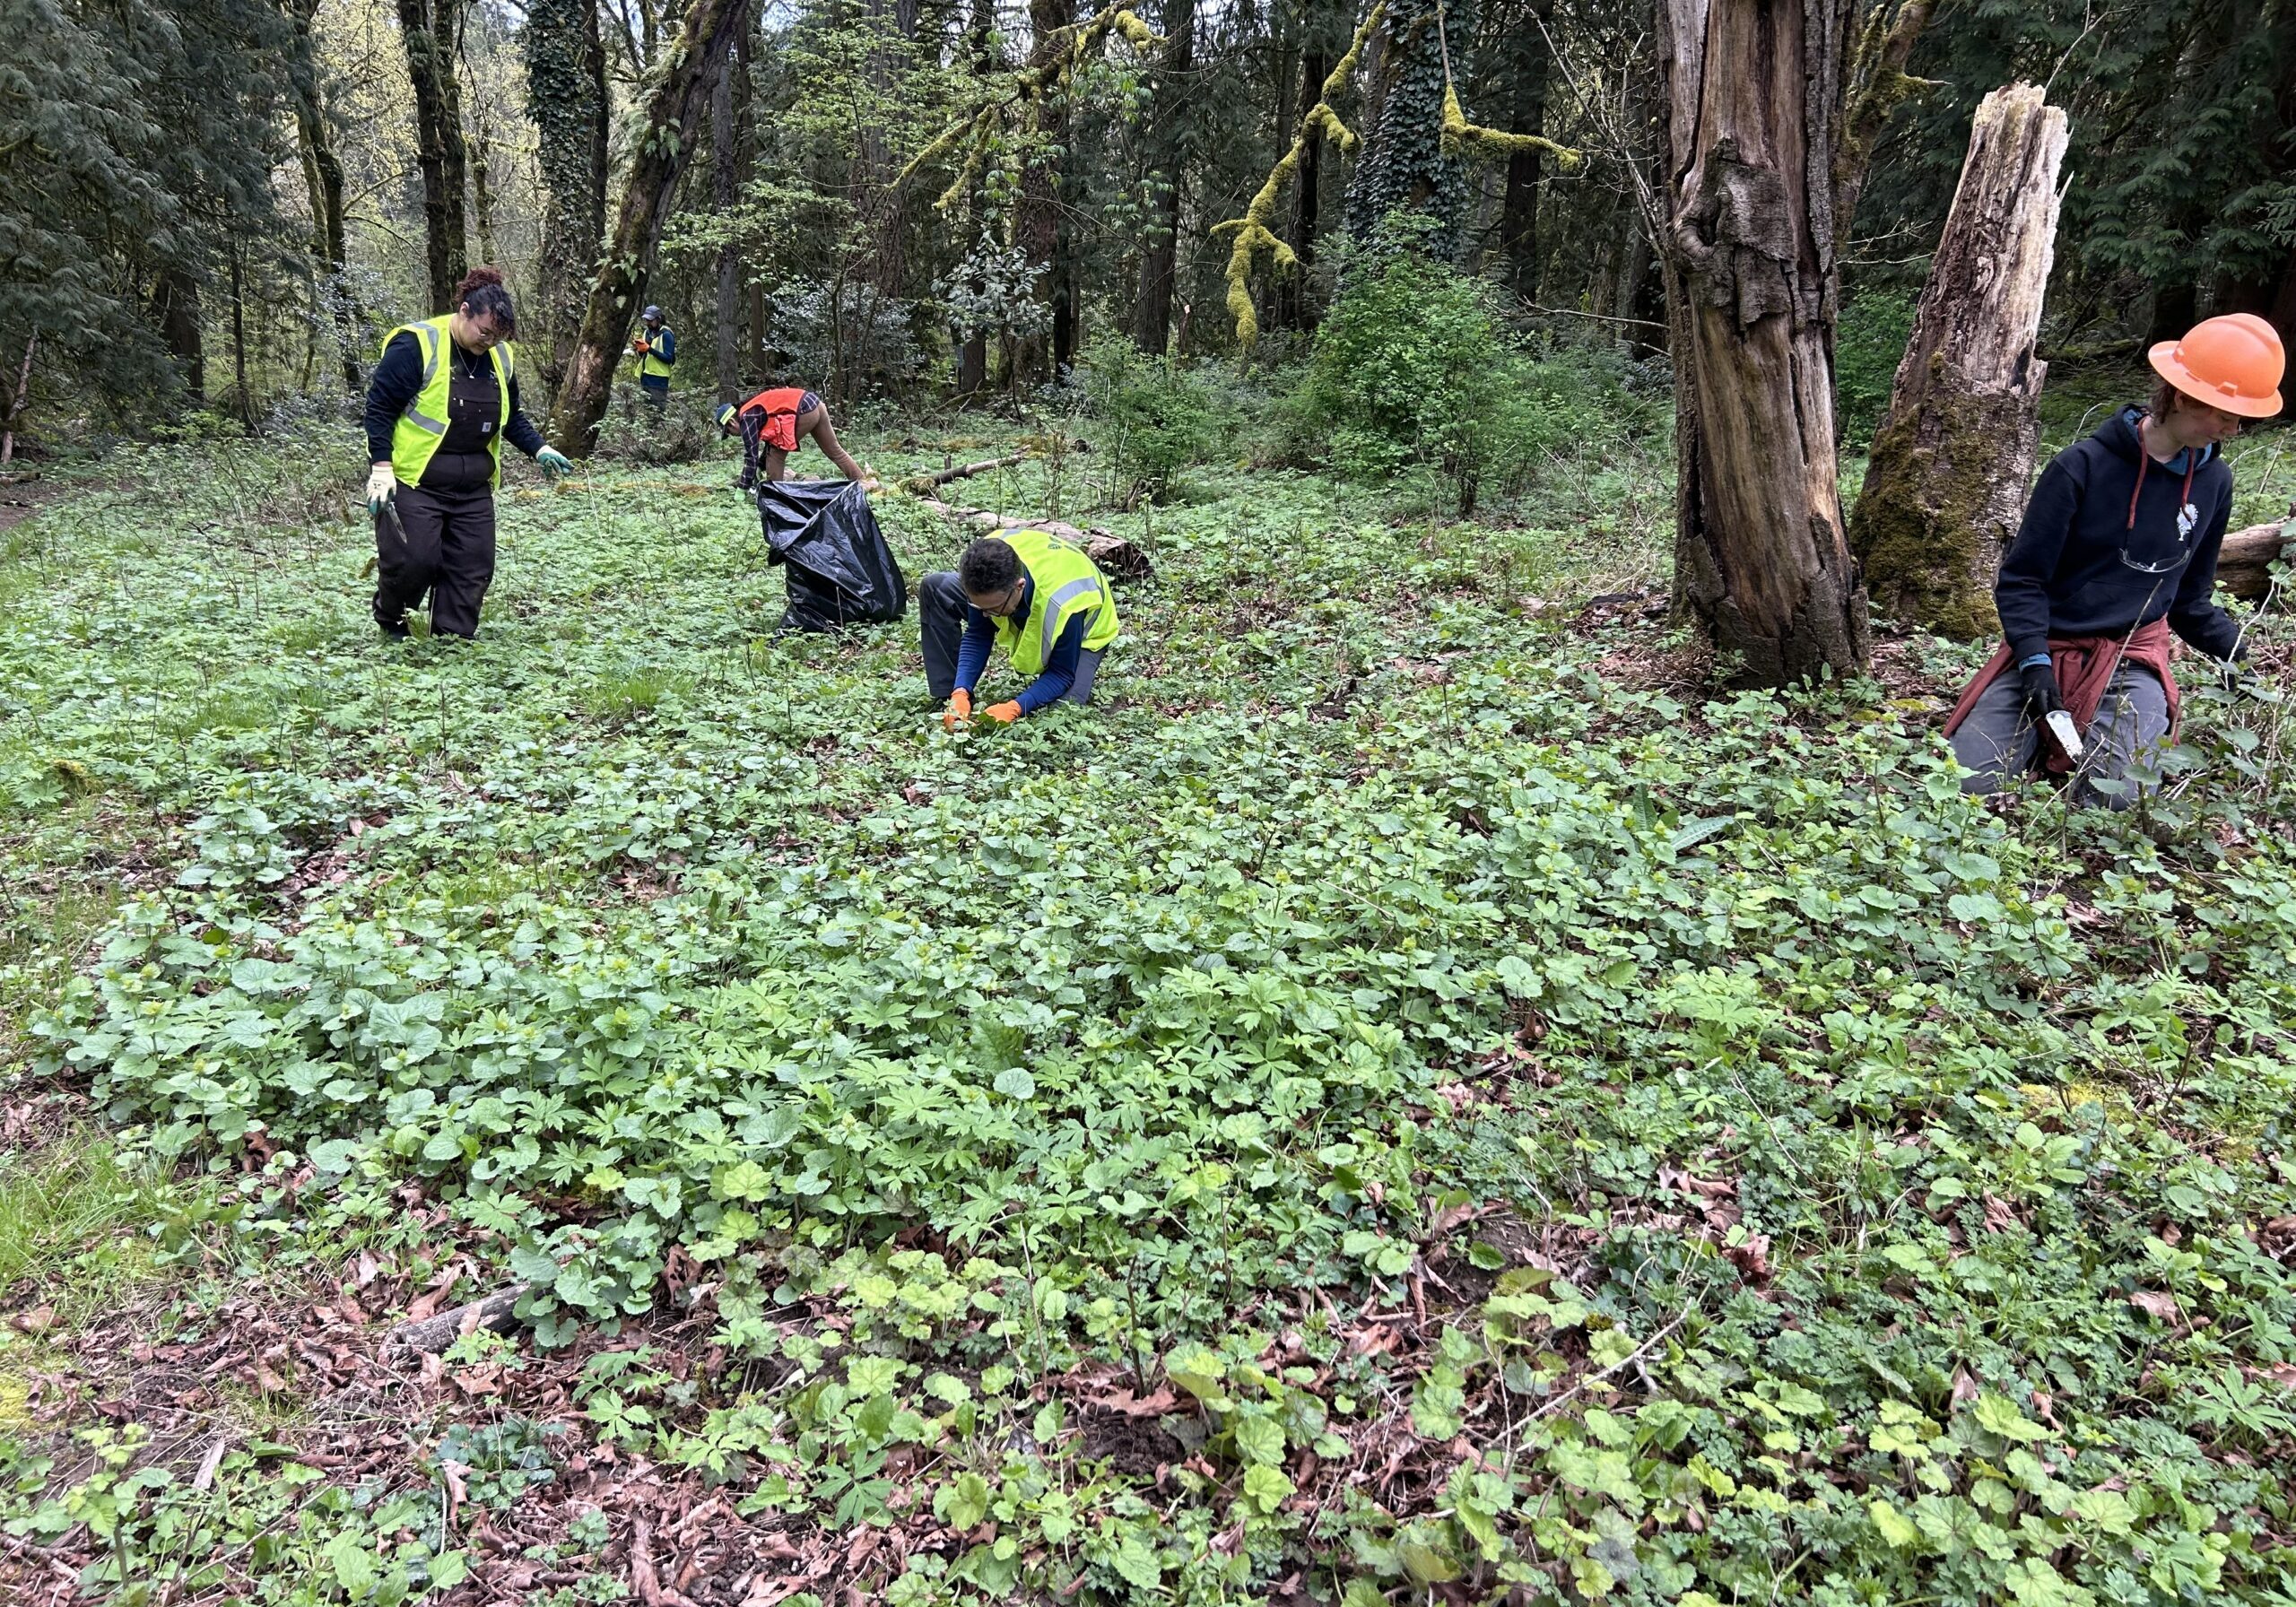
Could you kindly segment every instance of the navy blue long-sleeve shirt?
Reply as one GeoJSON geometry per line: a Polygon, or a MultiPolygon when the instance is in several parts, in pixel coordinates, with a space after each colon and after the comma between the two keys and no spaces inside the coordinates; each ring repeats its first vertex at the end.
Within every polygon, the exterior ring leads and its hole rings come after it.
{"type": "Polygon", "coordinates": [[[2220,660],[2231,655],[2239,637],[2237,622],[2213,601],[2215,570],[2232,503],[2232,474],[2213,447],[2203,447],[2197,464],[2181,451],[2168,464],[2146,460],[2135,408],[2128,408],[2056,456],[2039,476],[2018,534],[2005,554],[1994,595],[2015,664],[2047,655],[2048,637],[2117,636],[2165,615],[2176,634],[2220,660]],[[2148,574],[2123,560],[2124,550],[2135,563],[2168,569],[2148,574]],[[2190,507],[2183,493],[2190,469],[2190,507]]]}
{"type": "MultiPolygon", "coordinates": [[[[415,334],[403,331],[392,338],[372,373],[363,421],[370,441],[370,463],[387,462],[392,456],[392,439],[398,419],[422,389],[423,366],[421,347],[415,334]]],[[[514,370],[509,378],[509,415],[501,433],[531,458],[544,444],[541,433],[522,412],[518,380],[514,370]]],[[[459,351],[448,338],[451,357],[467,361],[471,356],[459,351]]],[[[457,442],[443,440],[439,449],[443,455],[451,447],[463,450],[457,442]]],[[[481,353],[488,378],[491,378],[491,361],[481,353]]],[[[483,442],[467,450],[483,449],[483,442]]]]}
{"type": "MultiPolygon", "coordinates": [[[[1023,716],[1064,698],[1073,687],[1091,617],[1090,611],[1081,609],[1065,621],[1040,673],[1015,696],[1023,716]]],[[[956,687],[971,692],[986,668],[996,639],[996,621],[982,610],[968,605],[966,631],[959,646],[955,680],[956,687]]],[[[1022,595],[1015,616],[1025,621],[1031,607],[1035,586],[1032,577],[1024,576],[1022,595]]]]}

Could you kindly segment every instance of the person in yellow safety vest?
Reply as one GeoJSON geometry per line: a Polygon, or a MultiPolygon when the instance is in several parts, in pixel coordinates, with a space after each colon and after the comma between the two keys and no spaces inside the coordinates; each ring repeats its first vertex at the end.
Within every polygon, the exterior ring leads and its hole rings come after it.
{"type": "Polygon", "coordinates": [[[467,638],[474,635],[495,563],[494,488],[499,484],[500,442],[506,436],[552,479],[572,468],[569,459],[549,447],[521,411],[512,336],[517,325],[513,305],[498,270],[483,266],[472,271],[458,288],[455,312],[401,326],[387,337],[371,380],[364,415],[371,457],[367,502],[377,530],[378,581],[372,611],[380,628],[393,638],[409,635],[404,615],[430,595],[432,633],[467,638]]]}
{"type": "Polygon", "coordinates": [[[649,304],[642,309],[642,326],[629,349],[638,361],[639,384],[647,401],[658,410],[665,407],[676,352],[674,333],[665,325],[662,308],[649,304]]]}
{"type": "Polygon", "coordinates": [[[1048,533],[1022,527],[974,541],[962,553],[957,570],[928,573],[918,585],[920,626],[928,686],[935,699],[946,705],[943,725],[952,729],[974,717],[974,693],[995,646],[1004,647],[1015,672],[1034,677],[1013,699],[978,710],[983,718],[1008,724],[1058,700],[1088,705],[1100,662],[1119,630],[1115,598],[1105,577],[1076,543],[1048,533]]]}

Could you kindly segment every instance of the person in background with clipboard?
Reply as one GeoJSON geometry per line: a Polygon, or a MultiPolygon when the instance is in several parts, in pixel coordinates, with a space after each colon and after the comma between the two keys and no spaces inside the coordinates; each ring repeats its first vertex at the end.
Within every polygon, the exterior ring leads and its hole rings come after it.
{"type": "Polygon", "coordinates": [[[2170,668],[2170,632],[2230,669],[2245,655],[2241,627],[2213,600],[2216,563],[2233,502],[2232,475],[2219,449],[2248,421],[2279,413],[2285,352],[2273,326],[2250,314],[2205,319],[2179,341],[2160,343],[2147,355],[2160,379],[2147,408],[2127,407],[2053,459],[2038,480],[2017,536],[2005,553],[1994,595],[2006,640],[1965,691],[1944,726],[1970,794],[1991,794],[2037,770],[2070,779],[2077,803],[2122,809],[2134,802],[2143,783],[2132,767],[2173,738],[2179,694],[2170,668]]]}

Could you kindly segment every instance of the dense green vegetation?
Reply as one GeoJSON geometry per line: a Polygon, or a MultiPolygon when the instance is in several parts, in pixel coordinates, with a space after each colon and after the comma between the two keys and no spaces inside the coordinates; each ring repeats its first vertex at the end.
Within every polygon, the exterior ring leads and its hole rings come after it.
{"type": "MultiPolygon", "coordinates": [[[[376,639],[358,569],[371,548],[332,435],[125,449],[8,536],[0,618],[11,1000],[39,1088],[86,1089],[118,1148],[71,1135],[0,1172],[0,1189],[40,1190],[38,1264],[0,1363],[0,1534],[69,1557],[82,1593],[125,1601],[479,1599],[522,1576],[531,1601],[645,1596],[631,1561],[660,1488],[722,1499],[727,1561],[674,1587],[713,1603],[772,1556],[770,1587],[873,1600],[1879,1602],[2288,1602],[2296,1186],[2288,1149],[2296,942],[2282,708],[2195,690],[2164,793],[2124,818],[2071,813],[2047,791],[1990,808],[1961,796],[1934,718],[1979,651],[1913,638],[1884,654],[1883,682],[1718,697],[1639,587],[1665,567],[1667,450],[1599,359],[1521,360],[1553,442],[1524,495],[1473,521],[1295,470],[1238,467],[1155,434],[1165,382],[1274,442],[1286,426],[1215,374],[1107,378],[1091,453],[1065,452],[970,482],[970,501],[1104,522],[1152,552],[1092,709],[950,735],[924,696],[912,627],[831,640],[766,637],[781,590],[721,460],[505,488],[503,569],[476,644],[376,639]],[[517,1281],[526,1326],[458,1340],[436,1383],[373,1368],[384,1317],[517,1281]],[[217,1366],[187,1396],[100,1419],[53,1381],[149,1402],[126,1331],[217,1366]],[[302,1349],[238,1340],[257,1312],[309,1308],[302,1349]],[[1165,500],[1118,513],[1149,472],[1139,440],[1161,441],[1165,500]]],[[[888,478],[1010,444],[896,427],[865,443],[888,478]]],[[[900,497],[880,508],[910,575],[952,559],[962,533],[900,497]]]]}

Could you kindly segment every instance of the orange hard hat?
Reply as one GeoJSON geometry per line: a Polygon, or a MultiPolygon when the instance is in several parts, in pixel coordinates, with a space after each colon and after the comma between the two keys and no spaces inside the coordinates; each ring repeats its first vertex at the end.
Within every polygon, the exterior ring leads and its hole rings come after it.
{"type": "Polygon", "coordinates": [[[2192,327],[2181,340],[2157,343],[2147,353],[2152,368],[2178,390],[2207,405],[2246,418],[2267,418],[2278,413],[2283,406],[2279,387],[2286,364],[2283,343],[2273,325],[2254,314],[2238,313],[2208,318],[2192,327]]]}

